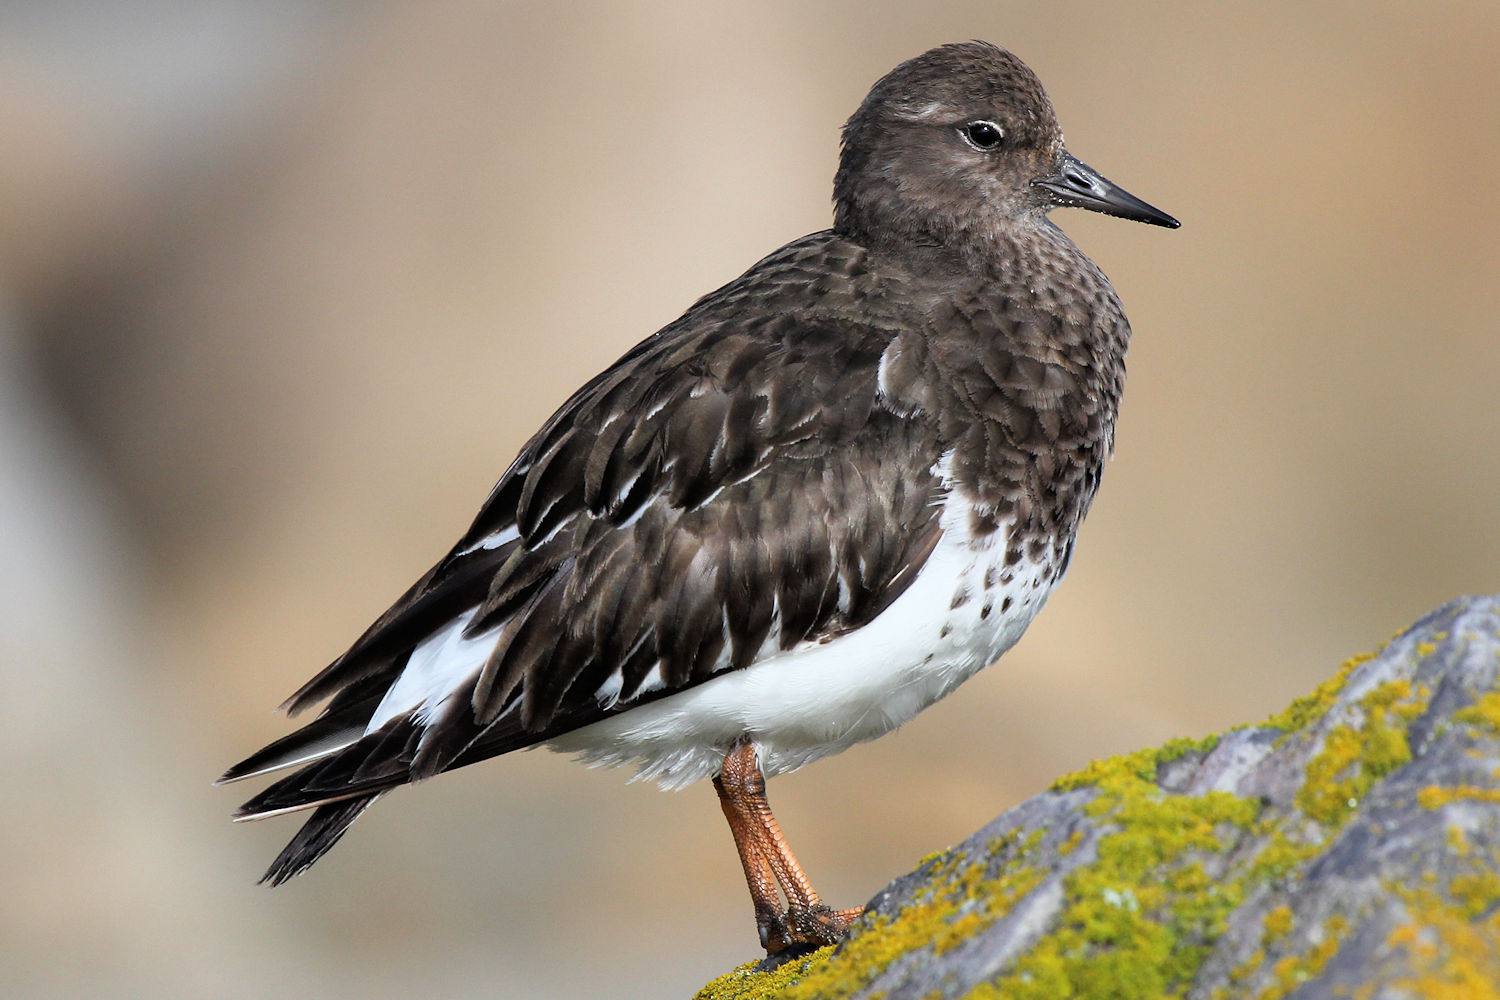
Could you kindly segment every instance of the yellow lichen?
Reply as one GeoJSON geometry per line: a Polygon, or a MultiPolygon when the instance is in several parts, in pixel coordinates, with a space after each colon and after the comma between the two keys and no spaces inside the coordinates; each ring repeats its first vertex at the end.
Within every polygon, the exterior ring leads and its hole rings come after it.
{"type": "Polygon", "coordinates": [[[1353,812],[1362,796],[1376,780],[1409,762],[1412,756],[1405,736],[1411,721],[1424,709],[1430,694],[1424,687],[1413,691],[1409,682],[1401,678],[1379,685],[1359,699],[1364,722],[1357,729],[1351,725],[1339,725],[1325,734],[1322,747],[1306,766],[1306,781],[1295,798],[1303,813],[1327,827],[1338,828],[1353,812]]]}
{"type": "MultiPolygon", "coordinates": [[[[1294,815],[1261,810],[1258,802],[1222,792],[1183,796],[1157,784],[1163,766],[1190,754],[1209,754],[1217,740],[1176,740],[1160,748],[1094,762],[1054,783],[1055,792],[1081,792],[1078,813],[1092,821],[1054,842],[1057,857],[1072,856],[1087,837],[1091,853],[1061,878],[1062,908],[1047,931],[993,980],[973,988],[968,1000],[1155,1000],[1183,995],[1222,936],[1231,915],[1258,882],[1286,880],[1322,852],[1376,781],[1412,759],[1406,731],[1428,704],[1428,690],[1399,679],[1372,687],[1337,725],[1321,725],[1294,815]]],[[[765,974],[744,966],[704,987],[699,1000],[805,1000],[861,993],[904,957],[941,954],[959,946],[1013,910],[1048,874],[1025,863],[1043,841],[1045,831],[1017,829],[980,848],[984,861],[947,853],[927,856],[919,865],[928,882],[920,895],[896,913],[866,918],[850,940],[765,974]]],[[[1481,918],[1493,945],[1500,930],[1500,876],[1471,873],[1416,889],[1442,902],[1448,925],[1426,915],[1390,938],[1387,948],[1419,951],[1439,940],[1457,942],[1460,962],[1435,965],[1410,992],[1424,1000],[1500,999],[1500,995],[1462,992],[1484,966],[1465,918],[1481,918]]],[[[1258,982],[1261,1000],[1279,1000],[1321,974],[1338,949],[1346,922],[1333,916],[1303,954],[1280,956],[1294,923],[1291,908],[1280,905],[1264,915],[1260,947],[1229,972],[1229,986],[1214,995],[1239,1000],[1258,982]]],[[[1286,739],[1321,722],[1335,707],[1356,669],[1375,653],[1347,660],[1335,676],[1267,722],[1286,739]]],[[[1422,789],[1417,798],[1426,809],[1461,800],[1500,804],[1500,790],[1468,786],[1422,789]]],[[[1468,724],[1485,727],[1498,700],[1485,697],[1460,714],[1468,724]]],[[[1448,827],[1448,846],[1454,857],[1472,853],[1461,828],[1448,827]]]]}
{"type": "Polygon", "coordinates": [[[1190,753],[1206,754],[1216,748],[1219,738],[1216,734],[1202,739],[1180,738],[1171,740],[1161,746],[1111,758],[1092,761],[1082,769],[1059,778],[1052,785],[1053,791],[1066,791],[1092,787],[1108,788],[1118,786],[1121,781],[1138,780],[1154,784],[1159,767],[1177,760],[1190,753]]]}
{"type": "Polygon", "coordinates": [[[1316,977],[1339,950],[1342,935],[1347,928],[1347,922],[1342,916],[1334,915],[1323,924],[1321,941],[1303,955],[1288,956],[1278,961],[1273,968],[1273,982],[1258,994],[1257,1000],[1281,1000],[1302,984],[1316,977]]]}
{"type": "Polygon", "coordinates": [[[1280,905],[1267,913],[1263,919],[1263,934],[1262,941],[1265,946],[1269,946],[1287,934],[1291,929],[1293,922],[1293,913],[1288,905],[1280,905]]]}
{"type": "Polygon", "coordinates": [[[1307,763],[1305,784],[1297,791],[1296,802],[1304,813],[1327,826],[1337,826],[1357,805],[1356,783],[1360,775],[1347,773],[1358,763],[1363,746],[1362,733],[1349,726],[1339,726],[1326,734],[1321,750],[1307,763]]]}
{"type": "Polygon", "coordinates": [[[1417,802],[1423,809],[1434,810],[1453,802],[1468,801],[1492,804],[1500,804],[1500,789],[1483,788],[1471,785],[1455,786],[1438,786],[1434,785],[1421,788],[1417,794],[1417,802]]]}
{"type": "Polygon", "coordinates": [[[1268,840],[1258,853],[1252,863],[1249,876],[1252,881],[1276,881],[1284,878],[1308,860],[1318,854],[1322,847],[1322,841],[1310,842],[1294,842],[1280,827],[1273,827],[1267,831],[1260,832],[1269,834],[1268,840]]]}
{"type": "Polygon", "coordinates": [[[770,972],[756,972],[756,962],[747,963],[709,982],[695,996],[695,1000],[769,1000],[783,996],[785,990],[799,980],[811,968],[825,960],[835,947],[831,945],[801,958],[790,961],[770,972]]]}
{"type": "Polygon", "coordinates": [[[1464,915],[1472,919],[1483,914],[1500,901],[1500,875],[1493,871],[1484,871],[1458,875],[1449,882],[1449,892],[1464,915]]]}
{"type": "Polygon", "coordinates": [[[1488,692],[1480,697],[1471,705],[1455,713],[1453,717],[1456,722],[1469,724],[1493,734],[1500,735],[1500,692],[1488,692]]]}
{"type": "Polygon", "coordinates": [[[969,994],[970,1000],[1048,1000],[1060,996],[1085,1000],[1154,1000],[1185,988],[1224,929],[1228,916],[1244,896],[1238,881],[1210,878],[1200,857],[1224,850],[1223,831],[1246,831],[1255,822],[1258,804],[1221,791],[1192,796],[1166,793],[1155,782],[1158,767],[1189,752],[1204,752],[1213,745],[1204,741],[1177,741],[1162,748],[1096,762],[1056,783],[1059,790],[1094,788],[1097,794],[1083,808],[1107,830],[1099,837],[1094,861],[1071,872],[1064,881],[1064,910],[1056,926],[996,982],[981,985],[969,994]]]}
{"type": "Polygon", "coordinates": [[[1421,928],[1412,922],[1395,927],[1389,934],[1385,943],[1387,948],[1408,948],[1421,939],[1421,928]]]}
{"type": "Polygon", "coordinates": [[[1430,890],[1415,891],[1392,886],[1392,891],[1401,897],[1412,917],[1411,921],[1394,929],[1385,941],[1388,949],[1405,951],[1411,974],[1391,983],[1393,987],[1421,1000],[1500,1000],[1500,910],[1476,922],[1459,906],[1450,905],[1430,890]]]}
{"type": "Polygon", "coordinates": [[[1349,677],[1358,666],[1374,658],[1378,653],[1368,652],[1351,657],[1342,664],[1334,676],[1323,682],[1310,694],[1297,698],[1283,711],[1269,718],[1263,723],[1264,727],[1280,730],[1286,734],[1294,733],[1321,719],[1335,704],[1349,677]]]}
{"type": "Polygon", "coordinates": [[[710,983],[698,995],[699,1000],[804,1000],[853,994],[875,980],[893,962],[907,954],[926,949],[937,955],[947,952],[1003,916],[1041,881],[1044,872],[1024,864],[1025,857],[1040,842],[1042,831],[1033,831],[1023,838],[1015,831],[988,844],[996,856],[1007,856],[1003,872],[989,878],[985,861],[974,861],[959,867],[959,856],[947,856],[932,862],[931,881],[923,896],[892,915],[876,915],[841,946],[822,950],[771,972],[757,973],[749,965],[710,983]]]}
{"type": "Polygon", "coordinates": [[[1228,979],[1230,983],[1237,986],[1249,980],[1265,961],[1266,955],[1264,949],[1258,948],[1243,962],[1230,971],[1228,979]]]}

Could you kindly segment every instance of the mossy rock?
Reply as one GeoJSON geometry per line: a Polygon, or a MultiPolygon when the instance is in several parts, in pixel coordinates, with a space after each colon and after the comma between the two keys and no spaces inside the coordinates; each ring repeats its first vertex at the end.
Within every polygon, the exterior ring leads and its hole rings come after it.
{"type": "Polygon", "coordinates": [[[697,1000],[768,998],[978,998],[982,1000],[1263,1000],[1331,998],[1362,1000],[1500,1000],[1500,597],[1461,599],[1436,611],[1376,653],[1353,658],[1319,688],[1264,724],[1095,763],[1005,813],[963,843],[929,858],[877,895],[847,942],[774,967],[752,962],[706,985],[697,1000]]]}

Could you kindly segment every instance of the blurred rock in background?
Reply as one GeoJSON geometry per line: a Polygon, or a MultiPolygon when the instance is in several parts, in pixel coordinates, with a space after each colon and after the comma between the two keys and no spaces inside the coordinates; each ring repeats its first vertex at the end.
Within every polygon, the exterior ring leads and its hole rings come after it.
{"type": "Polygon", "coordinates": [[[1492,127],[1500,17],[1492,4],[1147,8],[862,5],[557,8],[547,5],[254,3],[0,4],[0,428],[0,661],[8,686],[0,751],[11,764],[0,883],[14,888],[0,918],[0,993],[183,996],[375,996],[685,995],[753,944],[738,867],[707,788],[669,796],[541,754],[518,756],[391,797],[313,874],[274,894],[252,883],[295,824],[227,825],[237,795],[207,787],[223,765],[285,730],[271,707],[340,650],[453,540],[515,449],[578,383],[779,243],[826,225],[838,126],[880,73],[935,43],[981,36],[1016,49],[1048,83],[1078,155],[1185,221],[1175,234],[1064,212],[1055,216],[1115,279],[1137,329],[1117,452],[1067,585],[1007,661],[896,735],[772,785],[779,812],[829,898],[850,903],[1087,759],[1268,714],[1327,673],[1342,654],[1456,593],[1496,590],[1500,464],[1493,385],[1500,354],[1500,190],[1500,133],[1492,127]]]}

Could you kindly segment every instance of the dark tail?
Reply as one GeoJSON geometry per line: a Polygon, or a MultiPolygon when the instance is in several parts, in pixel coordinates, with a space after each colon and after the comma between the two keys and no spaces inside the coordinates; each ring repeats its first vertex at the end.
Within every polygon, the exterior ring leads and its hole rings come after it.
{"type": "MultiPolygon", "coordinates": [[[[424,728],[411,714],[391,721],[380,729],[318,755],[302,768],[270,785],[243,804],[233,816],[239,822],[306,810],[313,810],[302,828],[272,864],[261,881],[277,886],[308,869],[334,846],[357,817],[383,793],[428,775],[419,769],[424,728]]],[[[503,722],[485,727],[469,721],[469,728],[452,727],[468,739],[443,744],[436,765],[429,765],[431,774],[458,767],[537,743],[547,734],[528,733],[503,722]]],[[[245,773],[263,773],[271,768],[262,755],[284,767],[292,753],[275,746],[231,770],[226,778],[231,780],[245,773]]],[[[308,757],[306,740],[292,750],[308,757]]]]}
{"type": "Polygon", "coordinates": [[[332,754],[352,744],[363,735],[364,720],[356,718],[352,721],[342,715],[326,715],[274,742],[225,771],[215,784],[221,785],[263,775],[281,769],[312,762],[332,754]]]}
{"type": "Polygon", "coordinates": [[[358,816],[382,794],[411,780],[410,761],[421,731],[409,716],[392,722],[380,730],[324,756],[262,790],[235,812],[236,822],[312,809],[308,819],[260,880],[277,886],[307,870],[335,845],[358,816]]]}
{"type": "Polygon", "coordinates": [[[298,832],[272,863],[260,880],[262,884],[278,886],[307,870],[336,844],[357,818],[378,798],[379,793],[332,803],[317,807],[298,832]]]}

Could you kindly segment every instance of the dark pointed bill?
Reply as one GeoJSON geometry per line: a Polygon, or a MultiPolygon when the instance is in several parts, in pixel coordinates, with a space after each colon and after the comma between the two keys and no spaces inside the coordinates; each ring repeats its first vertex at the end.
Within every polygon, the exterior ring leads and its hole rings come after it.
{"type": "Polygon", "coordinates": [[[1126,219],[1175,229],[1180,226],[1178,220],[1115,185],[1091,167],[1066,152],[1061,159],[1059,171],[1054,175],[1033,181],[1033,185],[1049,192],[1055,205],[1082,208],[1126,219]]]}

